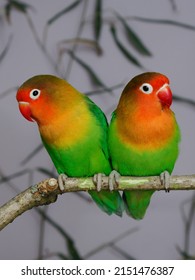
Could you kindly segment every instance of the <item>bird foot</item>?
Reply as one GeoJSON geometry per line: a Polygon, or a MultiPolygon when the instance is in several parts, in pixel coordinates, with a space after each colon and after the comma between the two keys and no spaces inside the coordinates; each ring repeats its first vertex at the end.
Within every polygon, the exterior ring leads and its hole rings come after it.
{"type": "Polygon", "coordinates": [[[161,183],[164,187],[165,188],[165,192],[169,192],[170,191],[169,187],[170,189],[170,176],[169,172],[165,170],[165,171],[160,174],[160,179],[161,183]]]}
{"type": "Polygon", "coordinates": [[[94,175],[93,180],[93,181],[96,186],[97,191],[100,192],[102,187],[102,178],[105,177],[105,174],[101,173],[98,173],[94,175]]]}
{"type": "Polygon", "coordinates": [[[112,170],[110,174],[109,173],[108,183],[110,192],[111,191],[113,191],[116,185],[117,187],[119,183],[120,173],[115,170],[112,170]]]}
{"type": "Polygon", "coordinates": [[[58,177],[58,181],[59,189],[62,191],[64,191],[66,183],[66,181],[68,177],[67,175],[62,173],[62,175],[61,173],[58,177]]]}

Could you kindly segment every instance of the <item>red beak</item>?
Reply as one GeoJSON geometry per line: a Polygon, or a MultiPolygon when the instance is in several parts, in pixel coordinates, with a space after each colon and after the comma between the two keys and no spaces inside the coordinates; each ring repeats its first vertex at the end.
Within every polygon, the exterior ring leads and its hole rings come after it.
{"type": "Polygon", "coordinates": [[[162,104],[163,105],[169,107],[171,106],[172,102],[172,93],[170,88],[168,84],[165,84],[164,86],[160,88],[160,89],[157,93],[157,95],[159,99],[162,104]]]}
{"type": "Polygon", "coordinates": [[[172,102],[172,92],[168,84],[165,84],[165,85],[161,87],[157,93],[158,98],[159,98],[161,103],[163,104],[161,105],[167,106],[169,108],[171,106],[172,102]]]}
{"type": "Polygon", "coordinates": [[[19,102],[19,109],[24,118],[28,120],[29,121],[33,122],[34,121],[31,117],[31,113],[30,106],[28,102],[21,102],[23,101],[19,102]]]}

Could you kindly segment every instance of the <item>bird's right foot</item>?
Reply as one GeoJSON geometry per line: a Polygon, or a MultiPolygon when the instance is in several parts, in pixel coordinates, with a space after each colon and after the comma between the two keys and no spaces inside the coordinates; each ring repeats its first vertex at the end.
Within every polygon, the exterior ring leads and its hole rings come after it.
{"type": "Polygon", "coordinates": [[[63,173],[58,176],[58,181],[59,189],[62,191],[64,191],[66,183],[66,181],[68,177],[66,174],[63,173]]]}
{"type": "Polygon", "coordinates": [[[160,174],[160,179],[161,183],[164,187],[165,188],[165,192],[169,192],[170,190],[169,191],[170,185],[170,175],[168,171],[166,170],[160,174]]]}

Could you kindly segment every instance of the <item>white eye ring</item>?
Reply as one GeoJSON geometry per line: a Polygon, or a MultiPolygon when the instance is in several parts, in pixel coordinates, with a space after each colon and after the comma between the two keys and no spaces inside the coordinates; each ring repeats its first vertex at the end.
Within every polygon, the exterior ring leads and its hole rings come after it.
{"type": "Polygon", "coordinates": [[[145,94],[151,94],[153,90],[153,88],[149,83],[145,83],[141,85],[140,90],[145,94]]]}
{"type": "Polygon", "coordinates": [[[31,99],[35,100],[35,99],[39,98],[39,97],[41,93],[42,92],[38,89],[33,89],[31,90],[29,95],[31,99]]]}

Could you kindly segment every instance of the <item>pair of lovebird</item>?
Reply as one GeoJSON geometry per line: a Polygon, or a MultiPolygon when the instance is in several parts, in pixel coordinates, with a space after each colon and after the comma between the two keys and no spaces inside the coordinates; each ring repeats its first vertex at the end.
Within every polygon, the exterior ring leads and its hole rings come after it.
{"type": "MultiPolygon", "coordinates": [[[[37,122],[42,141],[52,160],[59,174],[64,174],[71,177],[87,177],[96,175],[97,184],[100,188],[101,173],[113,177],[117,174],[113,170],[124,176],[147,176],[158,175],[165,179],[172,171],[179,152],[180,131],[174,115],[170,108],[172,101],[172,94],[167,77],[159,73],[147,72],[134,77],[124,88],[117,107],[112,116],[111,122],[109,127],[105,116],[101,109],[85,95],[81,93],[64,80],[51,75],[39,75],[31,78],[22,84],[17,93],[17,99],[20,111],[27,120],[37,122]]],[[[126,212],[135,219],[143,219],[154,190],[123,191],[123,198],[118,191],[100,190],[98,191],[88,191],[92,198],[101,209],[107,213],[121,216],[125,206],[126,212]]],[[[63,175],[59,178],[67,178],[63,175]]]]}

